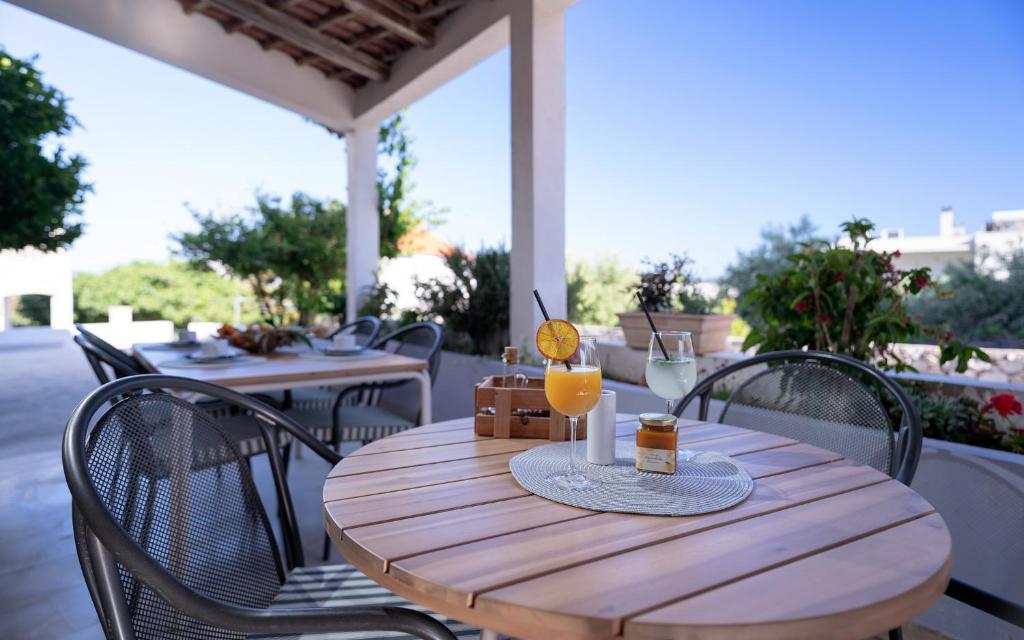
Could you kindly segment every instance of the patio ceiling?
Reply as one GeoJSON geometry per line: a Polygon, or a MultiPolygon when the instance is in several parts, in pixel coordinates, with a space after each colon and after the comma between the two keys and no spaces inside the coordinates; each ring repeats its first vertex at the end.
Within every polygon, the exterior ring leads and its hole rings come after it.
{"type": "Polygon", "coordinates": [[[340,81],[356,89],[371,81],[382,81],[388,78],[391,66],[404,52],[415,46],[428,48],[434,46],[436,27],[468,0],[178,0],[187,14],[203,14],[214,20],[228,33],[238,33],[253,39],[265,50],[278,50],[291,57],[296,65],[312,67],[329,79],[340,81]]]}
{"type": "Polygon", "coordinates": [[[533,329],[543,319],[533,303],[532,289],[542,290],[548,310],[557,317],[566,317],[565,262],[565,141],[564,12],[577,0],[88,0],[7,0],[16,5],[299,114],[345,136],[348,180],[347,285],[347,316],[354,318],[361,298],[374,285],[379,259],[379,216],[377,212],[377,130],[380,123],[503,48],[509,46],[511,193],[510,344],[532,344],[533,329]]]}

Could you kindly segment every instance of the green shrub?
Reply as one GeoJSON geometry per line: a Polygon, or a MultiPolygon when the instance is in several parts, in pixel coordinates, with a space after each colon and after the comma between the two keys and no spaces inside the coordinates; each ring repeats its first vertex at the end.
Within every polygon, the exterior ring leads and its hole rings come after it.
{"type": "Polygon", "coordinates": [[[751,328],[742,348],[757,347],[761,352],[803,348],[847,354],[885,369],[913,370],[889,349],[891,344],[921,336],[932,337],[940,345],[940,362],[956,361],[956,371],[964,372],[971,357],[990,360],[984,352],[959,340],[943,327],[921,325],[907,312],[907,299],[934,284],[929,268],[899,270],[892,264],[896,254],[874,251],[868,247],[874,226],[870,221],[859,219],[841,225],[848,237],[848,243],[811,242],[801,245],[801,249],[788,257],[789,266],[773,274],[758,274],[757,283],[741,302],[741,312],[751,328]]]}
{"type": "Polygon", "coordinates": [[[163,264],[147,262],[137,262],[113,268],[101,274],[78,273],[73,281],[75,317],[78,322],[107,322],[108,307],[114,305],[128,305],[132,307],[134,320],[169,320],[181,328],[191,321],[231,322],[235,320],[235,307],[237,302],[240,322],[253,322],[260,318],[251,289],[241,282],[207,271],[199,271],[182,262],[163,264]]]}
{"type": "Polygon", "coordinates": [[[510,272],[509,252],[504,246],[482,249],[473,257],[460,248],[455,249],[444,259],[452,275],[451,279],[436,279],[416,283],[417,296],[424,302],[426,310],[422,315],[423,319],[440,320],[446,328],[446,347],[453,350],[483,355],[498,355],[508,343],[510,272]]]}
{"type": "Polygon", "coordinates": [[[635,299],[632,292],[637,276],[633,270],[620,264],[616,256],[600,256],[595,262],[571,261],[567,268],[567,299],[569,320],[574,323],[613,326],[618,323],[617,313],[629,310],[635,306],[635,299]]]}

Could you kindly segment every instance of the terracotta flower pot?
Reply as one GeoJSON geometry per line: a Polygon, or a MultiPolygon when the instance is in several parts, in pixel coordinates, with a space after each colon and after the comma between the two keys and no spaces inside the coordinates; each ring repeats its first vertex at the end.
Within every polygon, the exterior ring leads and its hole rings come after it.
{"type": "MultiPolygon", "coordinates": [[[[655,324],[660,331],[690,331],[695,352],[700,354],[724,351],[735,314],[713,315],[704,315],[663,312],[651,313],[655,324]]],[[[619,320],[627,344],[630,348],[647,350],[649,343],[651,330],[643,311],[618,313],[619,320]]]]}

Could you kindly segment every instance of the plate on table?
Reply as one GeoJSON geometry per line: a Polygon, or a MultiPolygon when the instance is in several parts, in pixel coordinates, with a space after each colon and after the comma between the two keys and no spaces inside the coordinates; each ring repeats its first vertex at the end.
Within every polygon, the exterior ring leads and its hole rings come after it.
{"type": "Polygon", "coordinates": [[[225,353],[212,356],[204,355],[200,352],[187,354],[182,357],[186,360],[194,363],[205,364],[209,364],[223,362],[229,362],[238,360],[245,355],[241,352],[234,351],[234,352],[225,353]]]}
{"type": "Polygon", "coordinates": [[[366,347],[357,345],[350,347],[338,347],[331,345],[321,348],[320,352],[329,356],[352,356],[361,354],[368,351],[366,347]]]}
{"type": "Polygon", "coordinates": [[[222,357],[214,359],[197,359],[189,358],[187,355],[167,361],[162,362],[158,365],[162,368],[206,368],[211,369],[224,368],[261,363],[266,361],[266,357],[241,354],[233,357],[222,357]]]}
{"type": "Polygon", "coordinates": [[[184,350],[198,348],[200,345],[199,341],[174,341],[146,344],[144,348],[155,350],[184,350]]]}

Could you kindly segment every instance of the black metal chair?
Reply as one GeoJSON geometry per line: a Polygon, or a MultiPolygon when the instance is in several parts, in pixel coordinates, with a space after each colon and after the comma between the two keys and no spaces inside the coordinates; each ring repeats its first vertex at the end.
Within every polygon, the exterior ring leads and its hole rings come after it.
{"type": "MultiPolygon", "coordinates": [[[[425,613],[398,606],[406,603],[386,590],[367,586],[368,580],[350,565],[304,568],[302,547],[288,484],[274,440],[276,430],[286,431],[331,464],[341,457],[281,412],[248,396],[211,384],[173,376],[145,375],[120,379],[101,386],[81,401],[69,418],[63,441],[63,465],[71,493],[74,533],[82,571],[105,633],[112,640],[160,638],[245,638],[249,634],[275,634],[395,631],[431,640],[450,640],[455,637],[445,625],[425,613]],[[256,417],[267,452],[283,523],[279,548],[245,459],[217,421],[198,408],[167,391],[201,394],[227,402],[256,417]],[[211,459],[204,454],[212,449],[228,453],[211,459]]],[[[477,631],[460,625],[460,635],[477,631]]]]}
{"type": "MultiPolygon", "coordinates": [[[[134,375],[146,372],[145,367],[134,357],[115,347],[87,329],[80,323],[75,323],[75,327],[78,332],[74,339],[76,343],[86,351],[82,343],[83,341],[93,347],[93,351],[97,358],[112,369],[116,378],[125,375],[134,375]]],[[[96,377],[101,378],[98,372],[96,377]]],[[[106,381],[101,379],[101,384],[106,381]]]]}
{"type": "MultiPolygon", "coordinates": [[[[419,422],[419,415],[408,406],[407,398],[418,398],[418,390],[412,391],[418,383],[413,380],[352,385],[335,394],[331,407],[296,408],[286,411],[295,420],[312,429],[318,438],[337,447],[343,442],[356,441],[365,443],[412,428],[419,422]],[[397,407],[403,404],[412,417],[400,413],[381,404],[397,407]]],[[[440,352],[443,339],[443,329],[434,322],[420,322],[406,325],[372,343],[371,348],[407,355],[427,360],[432,385],[436,379],[440,366],[440,352]]]]}
{"type": "MultiPolygon", "coordinates": [[[[113,380],[131,376],[144,375],[149,373],[138,360],[121,352],[111,345],[85,330],[79,328],[80,334],[73,337],[74,341],[81,349],[101,386],[113,380]]],[[[265,453],[264,442],[251,416],[246,415],[230,405],[212,398],[201,398],[194,403],[222,423],[223,427],[233,440],[237,448],[247,457],[265,453]]],[[[277,406],[273,398],[255,393],[254,397],[273,406],[277,406]]],[[[280,446],[290,445],[290,439],[286,434],[282,434],[280,446]]]]}
{"type": "Polygon", "coordinates": [[[698,419],[707,420],[712,390],[730,378],[736,380],[719,418],[719,422],[789,437],[830,450],[877,469],[909,486],[920,458],[922,430],[916,409],[904,390],[896,383],[877,370],[856,359],[831,353],[810,351],[779,351],[759,355],[724,368],[703,379],[676,407],[674,412],[678,417],[694,400],[699,402],[698,419]]]}
{"type": "MultiPolygon", "coordinates": [[[[324,410],[332,407],[341,389],[328,387],[287,390],[281,400],[281,406],[285,408],[324,410]]],[[[363,316],[349,323],[343,325],[327,336],[329,340],[338,335],[347,334],[355,336],[356,344],[360,346],[370,346],[376,341],[381,330],[382,324],[378,318],[370,316],[363,316]]]]}

